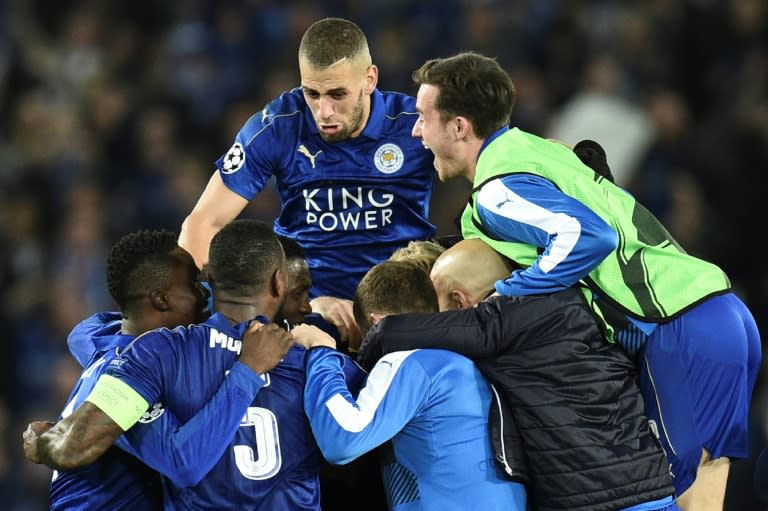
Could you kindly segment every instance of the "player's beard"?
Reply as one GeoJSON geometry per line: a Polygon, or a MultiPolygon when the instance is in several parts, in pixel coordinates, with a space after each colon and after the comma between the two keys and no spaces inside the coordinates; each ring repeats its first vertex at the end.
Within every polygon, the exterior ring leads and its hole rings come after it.
{"type": "Polygon", "coordinates": [[[343,141],[349,139],[352,133],[356,132],[360,128],[363,121],[364,105],[364,91],[361,89],[358,99],[351,111],[349,115],[349,121],[344,124],[337,134],[327,135],[320,131],[321,137],[327,142],[333,143],[343,141]]]}

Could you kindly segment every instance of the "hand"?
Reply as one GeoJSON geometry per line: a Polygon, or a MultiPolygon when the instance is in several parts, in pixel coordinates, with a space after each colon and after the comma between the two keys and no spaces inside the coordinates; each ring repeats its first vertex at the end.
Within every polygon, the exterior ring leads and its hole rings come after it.
{"type": "Polygon", "coordinates": [[[296,343],[301,345],[308,349],[320,346],[325,346],[336,349],[336,342],[330,335],[314,325],[301,324],[294,327],[291,331],[296,343]]]}
{"type": "Polygon", "coordinates": [[[280,363],[295,342],[292,334],[273,323],[263,325],[255,321],[248,329],[243,338],[239,361],[252,369],[261,375],[266,373],[280,363]]]}
{"type": "Polygon", "coordinates": [[[36,421],[29,424],[23,435],[23,445],[25,456],[31,461],[35,463],[42,463],[38,453],[38,438],[55,425],[55,423],[48,421],[36,421]]]}
{"type": "Polygon", "coordinates": [[[361,331],[355,321],[352,309],[352,301],[328,296],[314,298],[310,303],[313,311],[320,314],[325,320],[333,324],[339,331],[341,341],[348,343],[350,350],[357,350],[360,346],[362,339],[361,331]]]}

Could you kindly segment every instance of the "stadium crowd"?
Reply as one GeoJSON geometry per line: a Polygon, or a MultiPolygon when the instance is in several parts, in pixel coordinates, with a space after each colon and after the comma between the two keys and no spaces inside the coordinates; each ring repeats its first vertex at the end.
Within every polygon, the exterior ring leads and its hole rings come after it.
{"type": "MultiPolygon", "coordinates": [[[[357,21],[369,37],[373,59],[380,69],[379,88],[416,94],[410,74],[426,59],[472,49],[494,57],[511,74],[519,95],[510,123],[525,130],[573,144],[588,137],[604,145],[616,180],[650,208],[688,251],[716,263],[727,272],[736,291],[753,311],[765,341],[768,330],[768,268],[760,226],[764,188],[761,171],[768,166],[768,5],[761,0],[554,1],[547,0],[299,1],[262,0],[150,2],[109,2],[102,0],[68,2],[0,0],[0,187],[0,314],[6,333],[0,372],[0,497],[8,511],[46,510],[50,469],[26,462],[20,448],[21,431],[31,419],[56,416],[81,370],[67,350],[66,336],[74,325],[94,312],[113,308],[103,279],[106,250],[125,233],[144,228],[178,229],[204,187],[215,163],[246,119],[282,91],[298,84],[296,52],[301,33],[316,19],[337,15],[357,21]]],[[[458,233],[455,222],[469,191],[469,183],[449,182],[436,185],[430,216],[442,235],[458,233]]],[[[753,398],[751,450],[755,457],[768,440],[768,372],[765,361],[753,398]]],[[[752,470],[748,459],[733,466],[726,509],[761,510],[749,492],[752,470]]],[[[246,216],[271,221],[280,209],[276,193],[270,187],[247,207],[246,216]]]]}

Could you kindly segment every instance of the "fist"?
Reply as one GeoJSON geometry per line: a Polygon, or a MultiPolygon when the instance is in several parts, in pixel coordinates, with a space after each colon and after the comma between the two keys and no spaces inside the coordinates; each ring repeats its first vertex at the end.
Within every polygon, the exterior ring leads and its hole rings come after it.
{"type": "Polygon", "coordinates": [[[55,423],[47,421],[36,421],[29,424],[23,435],[23,445],[25,456],[31,461],[35,463],[40,463],[42,462],[39,456],[37,447],[39,437],[55,425],[55,423]]]}
{"type": "Polygon", "coordinates": [[[294,343],[294,338],[292,334],[273,323],[265,325],[254,323],[249,328],[243,337],[240,358],[240,362],[246,365],[261,375],[275,367],[284,357],[294,343]]]}

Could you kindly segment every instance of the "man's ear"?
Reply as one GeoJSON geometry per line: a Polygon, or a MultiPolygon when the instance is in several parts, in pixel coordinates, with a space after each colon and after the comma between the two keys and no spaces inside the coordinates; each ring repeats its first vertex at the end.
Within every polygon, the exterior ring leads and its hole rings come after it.
{"type": "Polygon", "coordinates": [[[167,311],[171,309],[171,305],[167,296],[164,291],[160,290],[153,290],[149,295],[150,301],[153,307],[158,310],[163,312],[167,311]]]}
{"type": "Polygon", "coordinates": [[[456,309],[466,309],[474,307],[475,301],[470,294],[463,290],[459,289],[454,289],[451,293],[452,300],[456,305],[456,309]]]}
{"type": "Polygon", "coordinates": [[[378,69],[376,65],[371,65],[367,68],[365,77],[364,94],[368,95],[372,94],[377,85],[378,77],[378,69]]]}
{"type": "Polygon", "coordinates": [[[462,116],[457,116],[454,120],[455,140],[461,140],[466,139],[472,131],[472,127],[468,119],[462,116]]]}
{"type": "Polygon", "coordinates": [[[285,287],[286,285],[284,272],[278,268],[274,272],[270,281],[270,292],[273,297],[278,298],[282,297],[285,292],[285,287]]]}
{"type": "Polygon", "coordinates": [[[370,313],[369,317],[369,321],[371,325],[376,325],[386,316],[385,314],[375,313],[370,313]]]}

